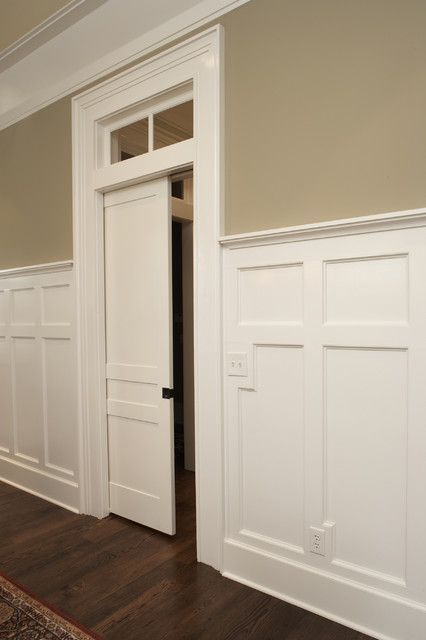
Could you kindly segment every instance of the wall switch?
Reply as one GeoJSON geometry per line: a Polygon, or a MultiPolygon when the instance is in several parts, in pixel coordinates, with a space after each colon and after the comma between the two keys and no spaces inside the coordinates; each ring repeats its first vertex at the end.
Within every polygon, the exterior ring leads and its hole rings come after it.
{"type": "Polygon", "coordinates": [[[247,377],[248,373],[247,353],[241,352],[227,353],[227,372],[229,376],[240,376],[247,377]]]}
{"type": "Polygon", "coordinates": [[[314,527],[310,527],[309,532],[310,530],[310,549],[311,553],[313,553],[324,556],[326,555],[325,548],[325,530],[320,528],[314,527]]]}

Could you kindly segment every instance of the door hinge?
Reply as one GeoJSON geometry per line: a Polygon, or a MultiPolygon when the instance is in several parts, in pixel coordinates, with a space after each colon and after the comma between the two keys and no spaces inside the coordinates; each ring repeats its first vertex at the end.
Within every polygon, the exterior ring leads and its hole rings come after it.
{"type": "Polygon", "coordinates": [[[174,389],[166,388],[162,388],[162,398],[165,399],[170,399],[174,398],[174,389]]]}

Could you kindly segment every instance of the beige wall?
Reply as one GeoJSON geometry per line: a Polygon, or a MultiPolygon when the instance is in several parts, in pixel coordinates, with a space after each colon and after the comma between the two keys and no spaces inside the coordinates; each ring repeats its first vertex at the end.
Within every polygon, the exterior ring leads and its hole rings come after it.
{"type": "MultiPolygon", "coordinates": [[[[426,206],[426,27],[426,2],[419,0],[254,0],[222,18],[226,36],[226,232],[232,233],[426,206]]],[[[71,258],[71,144],[69,99],[61,101],[0,133],[0,268],[71,258]]]]}
{"type": "Polygon", "coordinates": [[[71,124],[70,99],[63,99],[20,122],[0,132],[0,268],[30,265],[72,258],[72,253],[71,124]]]}
{"type": "Polygon", "coordinates": [[[426,2],[421,0],[255,0],[227,18],[226,61],[226,159],[227,163],[226,228],[231,233],[426,206],[426,2]]]}

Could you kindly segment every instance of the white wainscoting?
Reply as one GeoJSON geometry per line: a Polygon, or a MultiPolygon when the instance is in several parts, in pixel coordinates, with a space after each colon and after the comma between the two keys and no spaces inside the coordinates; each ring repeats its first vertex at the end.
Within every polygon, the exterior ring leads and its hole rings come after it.
{"type": "Polygon", "coordinates": [[[223,574],[380,638],[403,640],[426,639],[426,396],[426,233],[424,211],[403,216],[344,223],[272,233],[224,239],[224,314],[225,368],[225,480],[226,525],[223,574]],[[324,555],[311,553],[311,526],[319,529],[324,541],[324,555]],[[241,376],[232,365],[241,361],[241,376]],[[247,357],[247,376],[243,367],[247,357]]]}
{"type": "Polygon", "coordinates": [[[72,264],[68,262],[4,271],[0,271],[0,479],[75,511],[79,508],[77,410],[75,368],[74,311],[73,277],[72,264]]]}

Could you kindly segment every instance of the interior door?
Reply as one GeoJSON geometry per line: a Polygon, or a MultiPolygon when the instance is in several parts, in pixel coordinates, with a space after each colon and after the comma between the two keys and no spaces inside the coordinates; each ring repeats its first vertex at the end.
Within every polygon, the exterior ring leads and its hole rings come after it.
{"type": "Polygon", "coordinates": [[[105,257],[107,384],[110,511],[168,534],[175,534],[173,399],[163,399],[162,388],[172,388],[172,358],[171,219],[168,177],[149,182],[125,188],[105,195],[104,200],[105,230],[105,257]]]}

